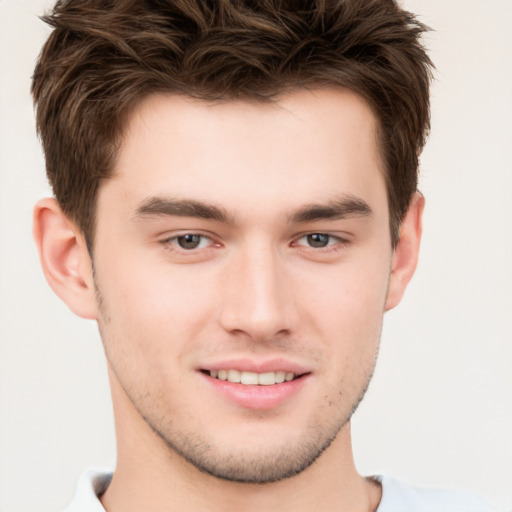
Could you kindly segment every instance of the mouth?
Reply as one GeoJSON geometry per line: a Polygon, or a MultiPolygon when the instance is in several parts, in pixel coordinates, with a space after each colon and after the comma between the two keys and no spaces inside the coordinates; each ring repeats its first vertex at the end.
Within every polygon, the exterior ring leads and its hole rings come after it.
{"type": "Polygon", "coordinates": [[[298,379],[308,374],[307,373],[299,374],[293,372],[282,370],[260,373],[235,369],[231,369],[211,370],[205,369],[201,372],[213,378],[222,381],[227,381],[233,383],[254,386],[269,386],[286,382],[290,382],[298,379]]]}
{"type": "Polygon", "coordinates": [[[268,361],[259,364],[249,360],[225,362],[211,367],[203,367],[200,371],[208,385],[208,389],[212,390],[216,396],[220,396],[223,401],[245,410],[268,410],[275,409],[290,402],[294,397],[299,396],[312,376],[312,372],[305,368],[287,361],[268,361]]]}

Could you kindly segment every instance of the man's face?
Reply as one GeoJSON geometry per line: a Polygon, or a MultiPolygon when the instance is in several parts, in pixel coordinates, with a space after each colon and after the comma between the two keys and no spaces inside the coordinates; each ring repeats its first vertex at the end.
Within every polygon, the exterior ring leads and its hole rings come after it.
{"type": "Polygon", "coordinates": [[[201,469],[219,477],[243,481],[272,481],[302,471],[324,450],[346,424],[367,387],[376,359],[392,258],[385,183],[377,145],[375,118],[366,103],[354,94],[337,90],[294,91],[273,104],[232,101],[215,104],[170,95],[151,97],[137,109],[126,131],[113,177],[102,185],[98,199],[94,261],[99,313],[98,320],[114,382],[148,425],[174,450],[201,469]]]}

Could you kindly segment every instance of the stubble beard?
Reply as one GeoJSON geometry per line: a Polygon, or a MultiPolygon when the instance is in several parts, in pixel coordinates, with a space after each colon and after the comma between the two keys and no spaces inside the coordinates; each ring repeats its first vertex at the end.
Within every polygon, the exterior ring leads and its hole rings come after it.
{"type": "MultiPolygon", "coordinates": [[[[150,419],[142,415],[136,404],[132,402],[149,426],[164,442],[170,451],[181,457],[200,471],[218,479],[237,483],[266,484],[277,482],[294,476],[301,473],[311,466],[330,446],[343,428],[347,425],[363,398],[367,390],[373,374],[372,370],[357,400],[348,414],[328,425],[320,425],[316,424],[308,429],[300,442],[279,447],[270,447],[266,452],[250,453],[242,448],[228,454],[222,453],[213,446],[195,434],[186,434],[174,432],[170,429],[165,432],[150,419]]],[[[249,438],[247,445],[251,442],[249,438]]]]}
{"type": "MultiPolygon", "coordinates": [[[[161,417],[158,410],[147,411],[145,406],[149,395],[145,393],[138,397],[127,388],[119,377],[108,350],[104,335],[104,325],[110,323],[110,317],[106,311],[103,299],[96,284],[96,296],[100,314],[97,322],[107,358],[119,384],[135,409],[148,426],[165,444],[171,453],[179,456],[198,470],[215,478],[237,483],[268,484],[289,478],[301,473],[311,466],[333,442],[343,428],[347,425],[363,398],[370,384],[374,371],[377,358],[377,351],[372,365],[368,370],[364,384],[348,413],[343,414],[326,424],[318,424],[314,419],[301,440],[292,444],[269,448],[264,454],[260,451],[251,453],[248,449],[237,447],[229,453],[224,453],[210,442],[201,436],[200,432],[184,432],[175,426],[171,418],[161,417]]],[[[342,403],[333,405],[332,409],[342,410],[347,408],[342,403]]],[[[339,391],[339,401],[344,402],[344,391],[339,391]]],[[[331,408],[332,403],[323,406],[331,408]]],[[[248,438],[247,445],[252,442],[248,438]]]]}
{"type": "Polygon", "coordinates": [[[148,411],[146,405],[147,395],[143,398],[134,396],[115,375],[124,392],[138,413],[153,432],[165,443],[171,457],[177,455],[196,469],[215,478],[236,483],[267,484],[280,481],[294,476],[304,471],[312,465],[332,443],[347,424],[363,398],[369,385],[373,373],[372,369],[362,390],[349,413],[334,419],[328,424],[318,424],[312,420],[313,425],[307,429],[301,439],[292,443],[266,447],[258,450],[251,449],[251,439],[246,440],[247,445],[221,448],[208,440],[198,431],[193,432],[180,429],[171,419],[164,417],[155,409],[148,411]]]}

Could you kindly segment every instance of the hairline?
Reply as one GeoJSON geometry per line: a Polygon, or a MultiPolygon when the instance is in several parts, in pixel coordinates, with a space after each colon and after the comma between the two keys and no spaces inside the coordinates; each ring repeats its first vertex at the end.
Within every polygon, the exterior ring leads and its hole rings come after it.
{"type": "Polygon", "coordinates": [[[124,138],[133,120],[145,103],[158,96],[170,96],[212,105],[213,106],[233,102],[243,102],[256,105],[265,105],[272,104],[282,108],[278,102],[285,96],[301,91],[337,90],[347,92],[355,95],[364,102],[371,111],[375,122],[374,134],[379,158],[379,169],[385,181],[387,206],[389,217],[389,225],[392,247],[394,248],[398,242],[400,225],[394,225],[391,208],[390,193],[392,189],[390,181],[391,176],[385,159],[383,143],[383,129],[381,120],[372,101],[361,92],[341,84],[312,81],[311,84],[304,83],[296,84],[291,83],[275,90],[274,92],[259,96],[225,95],[213,98],[205,94],[201,95],[172,90],[149,91],[137,98],[124,114],[120,128],[114,140],[114,152],[108,175],[100,181],[94,195],[94,202],[91,212],[91,218],[86,230],[76,221],[85,240],[90,255],[92,256],[94,247],[97,219],[97,206],[99,193],[103,183],[115,177],[119,154],[122,149],[124,138]]]}

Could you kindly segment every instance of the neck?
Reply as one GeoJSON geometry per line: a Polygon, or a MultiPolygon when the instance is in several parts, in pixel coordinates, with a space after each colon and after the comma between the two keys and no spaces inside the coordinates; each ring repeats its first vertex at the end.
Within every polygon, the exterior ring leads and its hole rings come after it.
{"type": "MultiPolygon", "coordinates": [[[[225,481],[201,472],[169,448],[165,443],[143,420],[126,397],[117,396],[114,401],[116,405],[117,467],[110,485],[101,498],[102,503],[107,512],[132,512],[143,510],[150,512],[160,512],[182,508],[190,512],[222,512],[226,510],[243,510],[247,512],[270,510],[301,512],[316,510],[340,511],[345,510],[367,512],[376,511],[381,495],[380,485],[359,475],[355,467],[351,446],[350,423],[346,423],[333,442],[312,465],[299,474],[281,481],[267,484],[250,484],[225,481]]],[[[125,393],[113,389],[113,393],[125,393]]]]}

